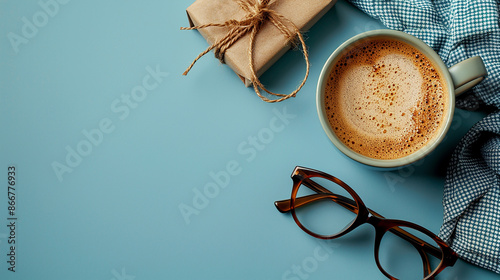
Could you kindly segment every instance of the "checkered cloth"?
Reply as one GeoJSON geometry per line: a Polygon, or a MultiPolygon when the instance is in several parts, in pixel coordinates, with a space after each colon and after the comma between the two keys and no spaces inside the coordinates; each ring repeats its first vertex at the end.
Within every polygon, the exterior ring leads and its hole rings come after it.
{"type": "Polygon", "coordinates": [[[500,110],[500,45],[500,23],[499,18],[500,0],[392,0],[348,0],[366,13],[379,20],[389,28],[403,31],[420,38],[438,52],[447,66],[451,66],[467,58],[478,55],[482,57],[488,72],[488,77],[471,91],[457,98],[457,107],[472,110],[488,107],[494,108],[496,112],[489,115],[474,126],[461,140],[453,154],[448,168],[444,190],[444,221],[439,235],[464,259],[474,264],[500,273],[500,110]]]}

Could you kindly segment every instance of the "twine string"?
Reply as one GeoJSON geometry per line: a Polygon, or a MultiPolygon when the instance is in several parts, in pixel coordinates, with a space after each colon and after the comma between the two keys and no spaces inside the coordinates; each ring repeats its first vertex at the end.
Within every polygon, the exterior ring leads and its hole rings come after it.
{"type": "Polygon", "coordinates": [[[200,29],[210,27],[230,27],[229,31],[225,36],[214,43],[196,57],[183,74],[187,75],[196,62],[203,56],[212,50],[214,50],[215,57],[224,64],[224,57],[225,53],[234,43],[247,34],[249,34],[250,38],[248,52],[251,81],[257,95],[263,100],[270,103],[279,102],[295,96],[300,89],[304,86],[308,77],[310,66],[308,54],[304,39],[299,29],[288,19],[269,7],[270,0],[235,0],[247,14],[243,19],[239,20],[232,19],[222,23],[211,23],[190,27],[182,27],[181,30],[189,30],[200,29]],[[284,36],[288,42],[293,42],[296,36],[302,46],[304,57],[306,64],[306,73],[301,83],[293,92],[286,94],[274,93],[265,88],[256,75],[253,55],[254,57],[255,38],[262,26],[267,21],[271,22],[284,36]],[[261,94],[261,89],[271,95],[280,97],[276,99],[269,99],[261,94]]]}

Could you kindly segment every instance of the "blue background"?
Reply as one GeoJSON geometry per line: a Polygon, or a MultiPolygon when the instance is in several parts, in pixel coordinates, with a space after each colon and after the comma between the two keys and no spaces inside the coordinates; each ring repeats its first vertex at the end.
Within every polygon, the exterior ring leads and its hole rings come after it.
{"type": "MultiPolygon", "coordinates": [[[[443,214],[441,202],[446,165],[457,142],[483,113],[457,110],[447,140],[423,162],[394,171],[374,171],[350,161],[334,148],[322,130],[315,110],[315,87],[323,64],[334,49],[353,35],[383,26],[344,1],[340,1],[306,34],[311,64],[310,78],[295,98],[276,104],[268,104],[260,100],[250,88],[245,88],[230,68],[222,65],[210,54],[200,60],[186,78],[180,74],[208,44],[197,31],[180,31],[179,27],[188,25],[185,10],[192,1],[61,1],[45,10],[42,4],[50,1],[14,1],[0,0],[0,154],[2,181],[0,195],[0,279],[370,279],[385,279],[376,266],[373,256],[374,230],[366,224],[346,237],[331,241],[319,241],[299,230],[290,215],[278,213],[273,201],[288,198],[291,190],[290,174],[296,165],[319,169],[337,176],[353,187],[369,207],[388,217],[413,221],[438,234],[443,214]],[[9,232],[8,224],[7,169],[10,165],[16,167],[16,272],[8,272],[9,232]],[[145,80],[152,87],[135,102],[125,102],[145,80]],[[190,215],[183,215],[181,209],[191,209],[190,215]],[[94,143],[87,139],[86,133],[93,135],[94,143]],[[294,267],[300,267],[301,274],[294,273],[294,267]],[[209,190],[209,197],[203,193],[206,186],[209,190]],[[151,71],[161,72],[153,78],[151,71]]],[[[272,90],[284,93],[292,92],[302,79],[305,69],[302,54],[293,50],[280,59],[260,80],[272,90]]],[[[438,279],[498,279],[498,275],[459,260],[455,266],[444,271],[438,279]]]]}

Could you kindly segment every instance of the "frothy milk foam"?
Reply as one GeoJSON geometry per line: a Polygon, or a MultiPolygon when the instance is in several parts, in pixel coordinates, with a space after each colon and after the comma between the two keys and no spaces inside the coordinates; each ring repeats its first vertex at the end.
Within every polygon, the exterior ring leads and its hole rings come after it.
{"type": "Polygon", "coordinates": [[[401,42],[388,39],[378,39],[360,43],[344,55],[337,63],[331,72],[326,86],[325,105],[330,124],[341,141],[353,150],[368,157],[379,159],[394,159],[403,157],[413,153],[422,147],[437,135],[443,124],[448,102],[447,89],[444,79],[427,57],[413,47],[401,42]]]}

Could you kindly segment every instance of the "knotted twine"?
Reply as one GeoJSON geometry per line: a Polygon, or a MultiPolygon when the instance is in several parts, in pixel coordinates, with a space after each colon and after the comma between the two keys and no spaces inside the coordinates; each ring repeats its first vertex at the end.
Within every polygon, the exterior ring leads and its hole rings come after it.
{"type": "Polygon", "coordinates": [[[183,74],[187,75],[198,59],[214,49],[215,56],[221,63],[225,63],[224,58],[225,52],[238,40],[247,34],[250,34],[250,39],[248,51],[250,74],[250,79],[257,95],[264,101],[271,103],[283,101],[291,97],[295,97],[297,93],[304,85],[308,77],[310,65],[307,49],[302,35],[299,29],[289,20],[285,17],[269,7],[271,0],[235,0],[239,5],[247,14],[243,19],[239,20],[232,19],[222,23],[211,23],[190,27],[182,27],[181,30],[189,30],[200,29],[210,27],[229,27],[230,29],[225,36],[214,43],[196,57],[183,74]],[[306,73],[304,78],[300,85],[294,91],[289,94],[274,93],[265,88],[256,75],[253,57],[255,41],[255,36],[260,30],[263,24],[268,21],[271,22],[284,36],[287,42],[292,42],[297,37],[302,46],[304,57],[306,64],[306,73]],[[260,89],[279,98],[275,99],[270,99],[262,95],[260,89]]]}

